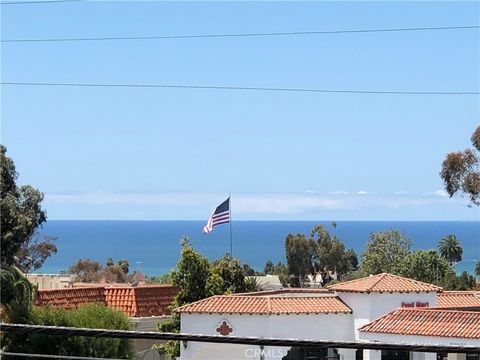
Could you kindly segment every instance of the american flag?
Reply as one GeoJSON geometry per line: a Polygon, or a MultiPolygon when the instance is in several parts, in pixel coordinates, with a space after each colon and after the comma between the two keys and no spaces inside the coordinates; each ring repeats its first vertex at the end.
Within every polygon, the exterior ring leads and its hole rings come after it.
{"type": "Polygon", "coordinates": [[[206,234],[212,231],[214,226],[222,224],[229,223],[230,221],[230,197],[223,202],[214,210],[207,223],[205,227],[204,225],[203,232],[206,234]]]}

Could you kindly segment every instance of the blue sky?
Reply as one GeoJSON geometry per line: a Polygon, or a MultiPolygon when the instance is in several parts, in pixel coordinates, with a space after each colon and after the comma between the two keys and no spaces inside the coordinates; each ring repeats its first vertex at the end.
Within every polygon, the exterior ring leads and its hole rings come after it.
{"type": "MultiPolygon", "coordinates": [[[[19,87],[4,85],[1,90],[2,141],[16,163],[20,182],[34,185],[46,194],[45,205],[50,219],[207,219],[213,207],[232,192],[232,214],[236,219],[383,220],[478,220],[478,208],[467,208],[465,199],[446,197],[438,174],[446,153],[470,147],[469,137],[480,121],[479,96],[373,95],[158,89],[19,87]]],[[[2,81],[184,84],[379,90],[480,91],[480,38],[478,30],[470,30],[270,37],[55,43],[2,43],[2,81]]],[[[2,39],[56,37],[137,36],[261,32],[312,31],[349,29],[479,25],[480,3],[444,2],[210,2],[97,2],[2,5],[2,39]]]]}

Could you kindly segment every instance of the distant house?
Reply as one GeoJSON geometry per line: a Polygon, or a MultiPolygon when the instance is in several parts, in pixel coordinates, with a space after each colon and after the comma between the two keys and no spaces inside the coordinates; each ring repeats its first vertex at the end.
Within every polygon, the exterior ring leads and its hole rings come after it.
{"type": "Polygon", "coordinates": [[[252,276],[250,277],[255,278],[263,290],[275,290],[282,289],[283,287],[278,275],[266,275],[264,276],[252,276]]]}
{"type": "Polygon", "coordinates": [[[27,279],[40,290],[55,289],[59,289],[71,287],[73,279],[71,275],[63,274],[40,274],[30,273],[26,275],[27,279]]]}
{"type": "Polygon", "coordinates": [[[144,285],[146,282],[146,277],[143,273],[139,271],[135,271],[132,276],[134,282],[140,285],[144,285]]]}

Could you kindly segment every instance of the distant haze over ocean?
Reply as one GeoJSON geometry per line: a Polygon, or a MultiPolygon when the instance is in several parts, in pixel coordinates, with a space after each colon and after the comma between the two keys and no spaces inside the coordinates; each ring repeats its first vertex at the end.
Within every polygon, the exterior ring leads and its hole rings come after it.
{"type": "MultiPolygon", "coordinates": [[[[207,221],[70,221],[50,220],[44,226],[41,233],[57,236],[58,253],[49,259],[37,273],[56,273],[66,269],[80,258],[88,258],[96,260],[104,264],[106,259],[110,257],[117,261],[124,258],[129,261],[131,270],[139,269],[150,276],[164,274],[174,267],[179,257],[180,247],[179,240],[184,234],[189,236],[195,249],[212,260],[220,257],[230,249],[228,224],[215,227],[214,232],[204,235],[201,231],[207,221]]],[[[466,270],[472,273],[475,263],[474,259],[480,259],[480,222],[434,221],[417,222],[407,221],[337,221],[337,229],[332,228],[331,221],[234,221],[232,225],[233,235],[233,255],[259,271],[263,270],[264,263],[268,260],[285,262],[284,241],[288,233],[304,233],[308,235],[315,224],[324,224],[332,234],[337,235],[344,243],[347,248],[352,248],[360,255],[370,233],[383,230],[396,229],[408,236],[413,241],[413,249],[436,249],[440,239],[450,234],[455,234],[464,248],[464,261],[456,266],[457,273],[466,270]]]]}

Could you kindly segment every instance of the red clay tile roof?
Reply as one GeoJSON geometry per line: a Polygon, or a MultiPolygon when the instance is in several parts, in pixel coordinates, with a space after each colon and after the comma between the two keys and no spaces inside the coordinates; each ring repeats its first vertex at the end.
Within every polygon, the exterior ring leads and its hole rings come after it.
{"type": "Polygon", "coordinates": [[[369,293],[374,292],[379,293],[388,292],[392,293],[395,292],[399,293],[422,292],[438,292],[442,291],[442,288],[434,285],[386,273],[380,273],[382,274],[373,275],[363,278],[344,282],[328,286],[329,289],[341,292],[352,292],[369,293]]]}
{"type": "Polygon", "coordinates": [[[264,315],[279,314],[309,314],[332,313],[352,313],[352,310],[338,298],[333,296],[315,297],[295,297],[253,296],[242,296],[218,295],[180,307],[174,310],[183,313],[204,313],[255,314],[264,315]]]}
{"type": "Polygon", "coordinates": [[[131,317],[144,317],[165,315],[170,314],[170,306],[178,290],[172,286],[168,285],[145,285],[147,286],[129,287],[106,287],[106,301],[108,306],[122,311],[131,317]]]}
{"type": "Polygon", "coordinates": [[[384,333],[404,335],[433,336],[443,337],[466,338],[480,339],[480,312],[470,311],[450,310],[430,308],[414,308],[410,309],[402,308],[389,313],[370,323],[360,328],[359,331],[365,332],[384,333]]]}
{"type": "Polygon", "coordinates": [[[279,295],[286,294],[284,295],[293,294],[297,295],[301,294],[312,295],[318,294],[333,293],[329,290],[324,288],[283,288],[285,289],[271,290],[259,291],[255,292],[239,293],[233,294],[230,296],[260,296],[275,295],[279,295]]]}
{"type": "Polygon", "coordinates": [[[39,290],[36,299],[36,305],[41,306],[50,305],[70,309],[78,307],[80,305],[87,303],[99,303],[106,304],[105,295],[105,290],[104,286],[97,286],[95,287],[61,289],[39,290]]]}
{"type": "Polygon", "coordinates": [[[109,307],[114,308],[123,312],[128,316],[133,317],[145,317],[166,315],[170,314],[170,306],[174,298],[177,293],[177,289],[170,285],[149,285],[133,287],[123,285],[111,287],[100,286],[83,288],[75,288],[48,290],[43,290],[39,291],[36,301],[36,305],[40,306],[51,305],[69,309],[78,307],[80,305],[90,303],[103,303],[109,307]]]}
{"type": "Polygon", "coordinates": [[[465,307],[469,308],[480,307],[480,291],[445,291],[438,294],[437,301],[437,307],[448,308],[460,308],[465,307]]]}

